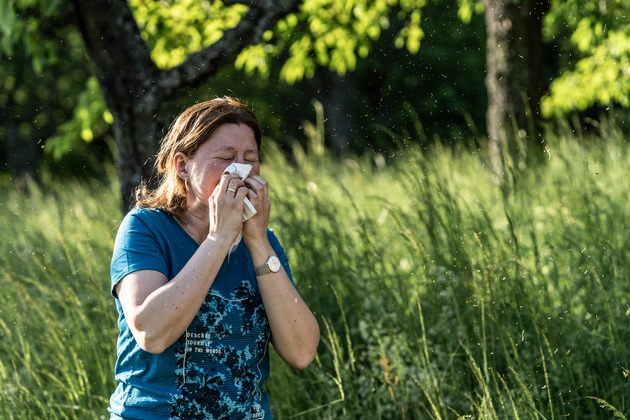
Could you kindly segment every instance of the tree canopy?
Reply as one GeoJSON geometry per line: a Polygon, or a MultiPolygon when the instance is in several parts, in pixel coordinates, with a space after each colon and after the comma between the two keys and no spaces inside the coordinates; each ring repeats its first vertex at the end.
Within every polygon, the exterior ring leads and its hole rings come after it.
{"type": "MultiPolygon", "coordinates": [[[[388,101],[386,85],[372,92],[379,92],[380,98],[370,97],[370,86],[386,83],[395,96],[406,89],[422,86],[426,104],[433,102],[439,107],[423,117],[431,120],[440,109],[455,107],[460,114],[479,111],[474,95],[457,91],[455,80],[456,68],[439,71],[446,82],[440,86],[435,64],[417,64],[419,60],[444,61],[448,54],[456,54],[458,63],[467,63],[469,81],[484,69],[472,66],[482,65],[481,50],[464,46],[458,51],[435,51],[436,41],[424,46],[428,27],[439,40],[452,39],[467,31],[452,31],[459,19],[468,23],[484,10],[479,0],[458,0],[459,8],[448,8],[453,2],[445,0],[351,0],[343,2],[332,0],[313,0],[274,2],[188,0],[149,2],[130,0],[128,4],[155,71],[171,71],[214,45],[258,3],[288,8],[272,25],[259,27],[255,43],[247,46],[225,65],[232,65],[246,77],[273,78],[286,85],[297,85],[321,77],[321,69],[332,70],[329,80],[345,80],[345,95],[356,89],[368,89],[347,113],[356,119],[388,101]],[[409,62],[408,73],[387,73],[387,68],[395,69],[391,57],[409,62]],[[396,50],[416,54],[405,57],[383,46],[386,39],[396,50]],[[437,99],[427,82],[443,91],[437,99]],[[364,64],[369,56],[383,63],[364,64]],[[346,76],[357,71],[361,79],[346,76]],[[405,83],[403,88],[393,87],[397,83],[405,83]]],[[[50,155],[58,158],[79,147],[77,140],[89,141],[106,138],[115,115],[104,101],[77,29],[76,5],[92,6],[67,0],[6,0],[0,3],[0,59],[3,64],[0,70],[4,80],[0,97],[3,119],[13,122],[0,129],[4,145],[36,144],[38,151],[44,143],[50,155]],[[35,101],[34,90],[49,101],[35,101]]],[[[551,52],[547,56],[545,72],[549,90],[542,100],[543,116],[562,116],[591,107],[613,105],[628,107],[630,95],[629,69],[630,45],[630,25],[626,22],[630,6],[623,0],[553,1],[543,20],[542,32],[551,52]]],[[[387,107],[400,113],[404,106],[423,109],[417,102],[387,107]]],[[[303,100],[298,93],[293,93],[293,101],[303,100]]],[[[465,83],[466,73],[459,75],[465,83]]],[[[447,120],[440,124],[453,124],[447,120]]]]}
{"type": "Polygon", "coordinates": [[[551,82],[550,92],[542,101],[543,114],[547,116],[558,115],[566,115],[574,111],[582,111],[596,105],[604,106],[616,104],[622,107],[630,107],[630,19],[630,3],[624,0],[588,1],[566,1],[554,0],[550,11],[545,18],[544,34],[547,41],[559,44],[560,53],[559,57],[560,75],[551,82]]]}
{"type": "MultiPolygon", "coordinates": [[[[342,2],[331,0],[304,0],[298,7],[263,34],[261,42],[244,49],[235,61],[235,66],[250,74],[255,72],[268,77],[270,60],[280,58],[283,62],[280,77],[291,84],[313,76],[317,67],[324,67],[341,74],[354,70],[359,59],[367,57],[382,32],[392,26],[392,17],[405,23],[397,32],[395,42],[398,47],[407,49],[414,54],[418,51],[423,34],[420,25],[421,12],[426,0],[385,1],[351,0],[342,2]]],[[[162,2],[147,2],[131,0],[130,4],[155,62],[162,68],[172,67],[181,63],[190,54],[217,41],[225,30],[236,25],[248,8],[244,3],[225,8],[224,3],[189,0],[168,3],[168,7],[162,2]]]]}

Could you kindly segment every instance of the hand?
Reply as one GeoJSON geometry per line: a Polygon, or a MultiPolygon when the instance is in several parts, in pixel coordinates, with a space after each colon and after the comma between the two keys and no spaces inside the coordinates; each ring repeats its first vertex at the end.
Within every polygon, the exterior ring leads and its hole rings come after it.
{"type": "Polygon", "coordinates": [[[258,175],[250,175],[244,182],[248,190],[247,196],[257,211],[255,215],[246,221],[243,226],[243,237],[248,247],[262,241],[267,241],[267,230],[271,205],[268,196],[268,186],[267,181],[258,175]]]}
{"type": "Polygon", "coordinates": [[[227,235],[231,241],[235,240],[240,232],[243,221],[242,217],[244,206],[244,200],[248,193],[248,189],[245,184],[237,175],[225,173],[222,176],[219,183],[215,188],[208,201],[209,207],[209,237],[227,235]]]}

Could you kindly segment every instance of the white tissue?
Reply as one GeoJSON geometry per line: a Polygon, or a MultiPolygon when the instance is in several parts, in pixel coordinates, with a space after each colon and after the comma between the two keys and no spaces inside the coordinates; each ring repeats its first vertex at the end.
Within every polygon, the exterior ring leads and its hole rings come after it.
{"type": "MultiPolygon", "coordinates": [[[[252,169],[252,165],[247,164],[231,163],[225,170],[225,172],[237,174],[243,181],[248,177],[252,169]]],[[[244,204],[245,204],[244,208],[243,221],[246,221],[257,213],[256,209],[247,197],[245,197],[244,204]]]]}
{"type": "MultiPolygon", "coordinates": [[[[252,169],[251,165],[247,164],[231,163],[225,170],[225,172],[237,174],[243,181],[248,177],[252,169]]],[[[244,205],[243,222],[247,220],[253,216],[257,213],[256,209],[246,196],[244,200],[244,205]]],[[[229,252],[230,253],[237,247],[240,242],[242,238],[242,226],[241,231],[236,239],[232,245],[229,252]]]]}

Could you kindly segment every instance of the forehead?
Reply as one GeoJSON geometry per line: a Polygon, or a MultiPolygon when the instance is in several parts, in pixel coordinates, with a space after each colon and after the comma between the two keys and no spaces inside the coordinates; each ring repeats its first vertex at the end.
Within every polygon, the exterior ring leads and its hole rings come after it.
{"type": "Polygon", "coordinates": [[[230,124],[232,123],[219,126],[201,146],[200,149],[204,149],[208,151],[216,151],[225,149],[248,150],[258,151],[257,143],[255,137],[254,131],[248,126],[244,124],[230,124]]]}

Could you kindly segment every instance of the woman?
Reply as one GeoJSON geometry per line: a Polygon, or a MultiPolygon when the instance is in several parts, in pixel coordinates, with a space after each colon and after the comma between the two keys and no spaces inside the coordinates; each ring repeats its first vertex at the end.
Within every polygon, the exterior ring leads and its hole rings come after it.
{"type": "Polygon", "coordinates": [[[262,386],[269,374],[268,343],[272,343],[276,352],[292,367],[306,368],[314,359],[319,339],[319,328],[315,318],[295,288],[285,253],[272,230],[268,229],[270,206],[267,182],[259,174],[260,127],[254,114],[239,99],[218,98],[192,106],[178,117],[161,144],[156,163],[161,179],[157,189],[139,188],[135,207],[126,215],[118,231],[111,266],[112,290],[119,314],[119,333],[115,374],[119,384],[111,398],[109,411],[112,419],[271,418],[268,397],[262,386]],[[251,175],[244,179],[225,170],[232,163],[251,165],[251,175]],[[245,221],[243,216],[246,197],[255,209],[255,214],[245,221]]]}

